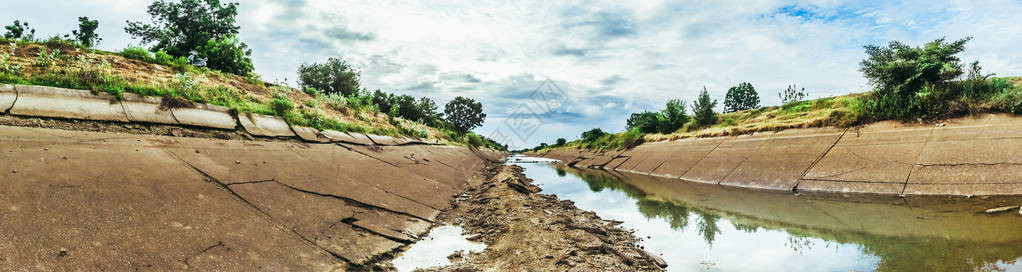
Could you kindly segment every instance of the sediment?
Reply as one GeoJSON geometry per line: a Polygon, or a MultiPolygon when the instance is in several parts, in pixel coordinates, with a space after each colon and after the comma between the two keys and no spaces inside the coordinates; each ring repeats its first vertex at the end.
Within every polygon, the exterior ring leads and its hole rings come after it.
{"type": "Polygon", "coordinates": [[[849,128],[834,127],[794,129],[737,136],[687,139],[646,143],[627,150],[603,150],[555,149],[540,154],[532,153],[528,155],[557,159],[575,167],[621,171],[709,184],[804,193],[849,193],[895,195],[1022,195],[1022,152],[1022,118],[1001,114],[985,114],[933,123],[907,123],[887,121],[849,128]]]}
{"type": "Polygon", "coordinates": [[[541,189],[532,184],[532,180],[523,176],[521,167],[509,165],[492,165],[486,172],[486,177],[469,180],[463,193],[457,195],[451,207],[439,214],[437,224],[449,224],[463,227],[470,239],[488,244],[483,252],[472,253],[448,266],[429,268],[424,271],[663,271],[667,264],[657,256],[642,249],[638,244],[639,240],[632,231],[619,227],[621,222],[601,219],[593,212],[580,210],[569,200],[560,200],[555,196],[540,193],[541,189]]]}

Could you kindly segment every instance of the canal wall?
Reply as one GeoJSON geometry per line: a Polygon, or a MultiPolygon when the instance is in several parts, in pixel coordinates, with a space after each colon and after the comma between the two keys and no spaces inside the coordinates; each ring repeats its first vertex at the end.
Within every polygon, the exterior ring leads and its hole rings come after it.
{"type": "Polygon", "coordinates": [[[703,183],[760,189],[805,192],[856,193],[894,195],[1022,195],[1022,118],[999,114],[985,114],[979,116],[959,118],[935,124],[906,124],[894,121],[885,121],[854,128],[805,128],[727,137],[697,138],[645,143],[627,150],[597,152],[573,149],[558,149],[535,155],[560,160],[575,167],[615,170],[703,183]]]}
{"type": "Polygon", "coordinates": [[[209,105],[169,109],[161,106],[158,98],[135,97],[119,100],[82,91],[40,87],[0,85],[0,115],[55,118],[41,122],[84,120],[109,122],[128,127],[168,124],[257,135],[255,140],[232,140],[125,133],[95,132],[0,125],[0,249],[0,267],[22,270],[260,270],[343,271],[370,264],[419,239],[472,175],[484,168],[486,162],[499,160],[506,154],[488,150],[428,144],[421,140],[290,127],[274,117],[242,115],[209,105]]]}

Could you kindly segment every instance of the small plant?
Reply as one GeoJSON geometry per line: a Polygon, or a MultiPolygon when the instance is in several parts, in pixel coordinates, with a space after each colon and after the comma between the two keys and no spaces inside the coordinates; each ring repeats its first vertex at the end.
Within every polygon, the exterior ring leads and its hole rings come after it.
{"type": "MultiPolygon", "coordinates": [[[[6,76],[20,76],[21,74],[22,66],[11,63],[10,59],[11,55],[9,53],[5,53],[2,55],[0,55],[0,73],[6,76]]],[[[16,43],[10,43],[11,51],[16,52],[16,43]]]]}
{"type": "Polygon", "coordinates": [[[274,96],[274,97],[270,102],[270,107],[273,111],[279,115],[283,116],[287,113],[292,111],[294,108],[294,104],[286,95],[279,93],[274,96]]]}
{"type": "Polygon", "coordinates": [[[51,53],[47,53],[46,47],[41,47],[38,55],[33,65],[34,66],[41,69],[47,70],[54,66],[56,61],[60,55],[60,49],[54,49],[51,53]]]}
{"type": "Polygon", "coordinates": [[[796,85],[790,85],[783,91],[778,93],[780,100],[781,98],[782,105],[787,106],[787,105],[803,101],[808,95],[804,87],[798,90],[796,85]]]}
{"type": "Polygon", "coordinates": [[[153,57],[150,52],[146,49],[142,47],[132,46],[133,47],[128,47],[124,49],[120,52],[120,55],[126,58],[139,60],[149,62],[154,62],[153,57]]]}

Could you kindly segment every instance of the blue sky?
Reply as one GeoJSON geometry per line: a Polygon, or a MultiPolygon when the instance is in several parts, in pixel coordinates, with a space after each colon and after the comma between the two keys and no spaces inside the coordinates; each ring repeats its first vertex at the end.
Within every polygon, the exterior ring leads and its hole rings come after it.
{"type": "MultiPolygon", "coordinates": [[[[974,36],[962,56],[965,61],[979,60],[988,71],[1002,75],[1022,75],[1022,33],[1018,29],[1022,22],[1022,0],[962,1],[616,1],[386,1],[270,0],[240,2],[241,39],[253,49],[256,71],[269,81],[286,79],[293,84],[297,65],[341,56],[361,67],[364,87],[433,98],[443,103],[460,94],[481,101],[489,118],[476,132],[486,135],[531,135],[506,139],[514,147],[530,146],[562,137],[571,139],[594,126],[609,131],[622,131],[628,113],[658,109],[671,97],[690,101],[705,86],[715,98],[722,99],[727,88],[746,81],[757,87],[765,106],[778,103],[777,92],[792,83],[807,89],[813,98],[868,90],[866,82],[857,70],[864,53],[861,46],[897,40],[917,45],[943,36],[952,39],[974,36]],[[549,78],[567,97],[539,119],[525,120],[539,126],[522,126],[522,119],[507,120],[508,116],[521,117],[523,108],[536,108],[533,93],[549,78]]],[[[79,15],[100,20],[101,49],[116,50],[137,42],[122,31],[126,21],[149,20],[145,10],[150,1],[90,0],[67,1],[39,0],[35,1],[7,1],[0,13],[0,21],[27,20],[43,37],[71,32],[79,15]]]]}

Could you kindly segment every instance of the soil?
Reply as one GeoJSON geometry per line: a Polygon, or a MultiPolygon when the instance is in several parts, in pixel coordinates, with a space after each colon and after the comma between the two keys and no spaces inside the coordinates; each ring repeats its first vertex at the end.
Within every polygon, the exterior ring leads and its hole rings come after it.
{"type": "Polygon", "coordinates": [[[484,173],[486,178],[470,180],[464,192],[457,196],[451,207],[440,214],[436,223],[462,226],[470,240],[486,243],[487,247],[484,251],[470,254],[465,259],[454,259],[450,266],[429,268],[421,271],[663,271],[666,265],[663,260],[638,246],[639,239],[629,230],[619,227],[621,222],[601,219],[595,213],[578,209],[571,200],[559,201],[556,196],[537,193],[542,189],[532,184],[532,179],[525,178],[522,167],[510,165],[492,165],[484,173]]]}

